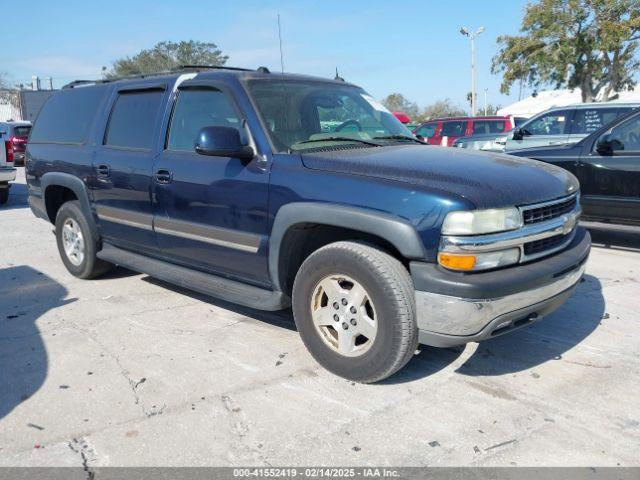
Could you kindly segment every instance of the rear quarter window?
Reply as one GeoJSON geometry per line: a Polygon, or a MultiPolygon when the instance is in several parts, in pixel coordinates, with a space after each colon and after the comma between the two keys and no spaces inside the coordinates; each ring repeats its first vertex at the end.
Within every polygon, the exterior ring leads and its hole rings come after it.
{"type": "Polygon", "coordinates": [[[28,137],[29,133],[31,129],[31,126],[18,126],[14,128],[14,135],[20,137],[28,137]]]}
{"type": "Polygon", "coordinates": [[[49,98],[42,108],[33,126],[29,143],[66,143],[77,144],[86,142],[89,131],[106,91],[106,86],[97,86],[93,87],[84,87],[62,90],[49,98]]]}
{"type": "Polygon", "coordinates": [[[572,134],[588,134],[593,133],[614,120],[618,117],[629,112],[632,107],[622,107],[618,108],[605,108],[579,109],[576,111],[571,131],[572,134]]]}
{"type": "Polygon", "coordinates": [[[500,133],[505,130],[505,120],[478,120],[473,122],[473,134],[487,134],[500,133]]]}

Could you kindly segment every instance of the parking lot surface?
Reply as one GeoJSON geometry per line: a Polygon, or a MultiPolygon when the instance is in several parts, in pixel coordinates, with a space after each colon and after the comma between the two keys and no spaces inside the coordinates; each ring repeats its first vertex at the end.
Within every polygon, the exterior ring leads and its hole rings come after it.
{"type": "Polygon", "coordinates": [[[359,385],[334,376],[316,365],[298,338],[290,311],[267,313],[243,308],[188,292],[146,276],[119,269],[102,279],[84,282],[69,275],[59,259],[51,224],[36,219],[28,208],[22,168],[7,205],[0,209],[0,466],[41,465],[71,466],[312,465],[444,466],[449,465],[638,465],[640,436],[640,234],[629,229],[593,232],[595,243],[585,277],[568,303],[539,323],[500,338],[451,350],[422,347],[405,369],[380,385],[359,385]]]}

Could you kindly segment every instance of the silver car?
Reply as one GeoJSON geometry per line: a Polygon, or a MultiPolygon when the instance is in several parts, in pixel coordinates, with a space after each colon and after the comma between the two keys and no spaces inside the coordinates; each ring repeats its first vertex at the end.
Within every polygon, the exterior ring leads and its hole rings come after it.
{"type": "MultiPolygon", "coordinates": [[[[575,143],[619,117],[638,107],[640,103],[628,103],[605,102],[601,103],[592,103],[552,108],[533,117],[520,127],[516,128],[506,135],[505,151],[508,152],[525,148],[560,144],[575,143]]],[[[496,139],[496,143],[501,144],[504,137],[496,139]]]]}

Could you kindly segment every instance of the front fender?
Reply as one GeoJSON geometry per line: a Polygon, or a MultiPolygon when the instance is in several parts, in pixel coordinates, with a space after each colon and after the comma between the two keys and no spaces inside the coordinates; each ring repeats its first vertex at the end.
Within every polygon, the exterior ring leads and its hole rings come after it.
{"type": "Polygon", "coordinates": [[[284,205],[277,211],[272,228],[269,243],[269,252],[268,257],[269,273],[275,289],[280,291],[279,260],[282,241],[287,231],[296,224],[313,223],[346,228],[377,236],[392,244],[406,259],[420,259],[425,257],[424,247],[418,234],[408,221],[382,212],[360,208],[333,204],[310,202],[297,202],[284,205]]]}

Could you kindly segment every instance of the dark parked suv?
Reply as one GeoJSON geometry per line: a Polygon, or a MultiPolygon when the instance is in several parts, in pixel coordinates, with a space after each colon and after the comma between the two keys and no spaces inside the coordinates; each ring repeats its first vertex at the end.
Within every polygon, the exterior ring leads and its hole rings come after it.
{"type": "Polygon", "coordinates": [[[558,307],[568,298],[583,273],[590,246],[589,234],[576,225],[580,212],[577,179],[563,169],[533,160],[424,146],[394,116],[359,87],[341,81],[227,68],[201,70],[93,83],[75,82],[50,97],[35,122],[27,149],[27,175],[30,206],[35,214],[55,225],[58,247],[66,268],[76,277],[92,279],[116,264],[246,306],[270,310],[292,307],[297,329],[312,355],[327,369],[349,379],[371,383],[393,374],[410,360],[418,343],[447,346],[486,339],[528,324],[558,307]]]}

